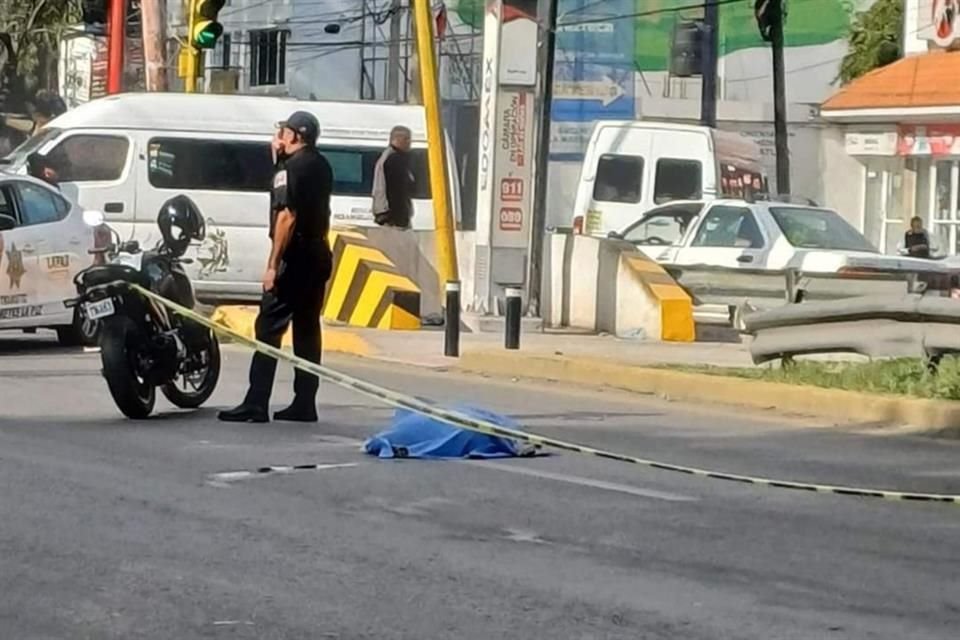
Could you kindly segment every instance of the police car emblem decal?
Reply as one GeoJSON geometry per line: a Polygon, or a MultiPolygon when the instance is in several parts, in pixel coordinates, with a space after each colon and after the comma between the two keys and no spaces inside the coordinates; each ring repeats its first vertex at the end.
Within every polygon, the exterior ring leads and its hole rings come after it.
{"type": "Polygon", "coordinates": [[[7,252],[8,265],[6,271],[9,278],[10,288],[15,288],[19,289],[21,284],[21,280],[26,271],[23,264],[22,251],[18,250],[15,244],[12,244],[7,252]]]}

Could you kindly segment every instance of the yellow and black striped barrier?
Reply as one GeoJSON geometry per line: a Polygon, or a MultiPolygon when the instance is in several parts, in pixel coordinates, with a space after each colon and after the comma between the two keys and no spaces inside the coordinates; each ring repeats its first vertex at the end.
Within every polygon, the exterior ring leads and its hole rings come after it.
{"type": "Polygon", "coordinates": [[[334,229],[329,232],[329,240],[333,256],[334,271],[330,281],[322,315],[326,320],[337,321],[353,326],[386,329],[419,329],[421,325],[420,318],[420,289],[409,277],[401,273],[390,259],[361,232],[353,230],[334,229]]]}
{"type": "Polygon", "coordinates": [[[373,384],[298,357],[293,354],[236,333],[185,307],[164,298],[138,285],[130,284],[139,293],[177,313],[251,348],[255,351],[285,362],[328,381],[394,407],[409,410],[459,428],[527,443],[636,465],[658,470],[675,472],[693,476],[775,488],[823,494],[876,498],[899,501],[910,501],[960,504],[960,494],[918,493],[835,485],[807,483],[727,473],[657,461],[600,449],[508,428],[461,414],[373,384]]]}

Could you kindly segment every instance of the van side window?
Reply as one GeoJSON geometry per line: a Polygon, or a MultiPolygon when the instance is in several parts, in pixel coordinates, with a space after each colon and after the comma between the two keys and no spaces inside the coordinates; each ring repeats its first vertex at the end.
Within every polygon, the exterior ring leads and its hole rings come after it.
{"type": "MultiPolygon", "coordinates": [[[[364,197],[368,197],[372,194],[374,169],[383,150],[379,148],[363,147],[352,147],[333,145],[318,145],[318,149],[326,158],[332,167],[334,176],[334,195],[364,197]]],[[[429,177],[427,154],[425,149],[411,149],[409,157],[414,180],[414,186],[411,194],[413,199],[430,199],[431,195],[429,177]]]]}
{"type": "Polygon", "coordinates": [[[88,134],[69,136],[46,155],[54,159],[60,182],[95,182],[119,180],[127,163],[129,148],[129,141],[126,137],[88,134]]]}
{"type": "Polygon", "coordinates": [[[763,236],[758,224],[748,208],[718,205],[709,209],[691,246],[704,247],[751,249],[759,249],[764,247],[764,241],[763,236]]]}
{"type": "Polygon", "coordinates": [[[702,167],[701,162],[694,160],[662,158],[657,161],[654,195],[654,201],[658,204],[676,200],[692,200],[699,199],[702,194],[702,167]]]}
{"type": "Polygon", "coordinates": [[[599,157],[593,194],[594,201],[636,204],[641,201],[641,192],[644,161],[641,156],[632,156],[605,154],[599,157]]]}
{"type": "Polygon", "coordinates": [[[250,192],[268,192],[271,187],[274,170],[269,142],[226,141],[176,138],[153,138],[148,143],[148,177],[151,185],[158,188],[169,189],[250,192]]]}

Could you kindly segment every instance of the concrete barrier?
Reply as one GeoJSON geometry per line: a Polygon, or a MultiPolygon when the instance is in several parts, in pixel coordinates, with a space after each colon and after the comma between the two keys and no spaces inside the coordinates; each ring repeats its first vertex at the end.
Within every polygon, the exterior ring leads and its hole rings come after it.
{"type": "Polygon", "coordinates": [[[692,301],[689,295],[657,264],[626,242],[579,235],[551,234],[546,239],[544,254],[542,315],[546,326],[607,332],[622,337],[643,336],[658,340],[690,342],[695,339],[692,301]]]}
{"type": "Polygon", "coordinates": [[[330,281],[323,310],[323,317],[353,326],[387,329],[419,329],[421,312],[420,306],[421,292],[416,283],[403,273],[369,237],[358,230],[348,229],[332,229],[328,237],[333,254],[334,272],[330,281]]]}
{"type": "MultiPolygon", "coordinates": [[[[441,292],[441,285],[436,264],[436,231],[405,231],[392,228],[373,227],[354,230],[362,233],[393,262],[399,272],[407,276],[419,287],[421,295],[420,302],[421,317],[441,314],[444,302],[441,292]]],[[[473,268],[475,232],[461,231],[456,233],[457,253],[461,284],[461,298],[465,304],[473,299],[474,272],[473,268]]]]}

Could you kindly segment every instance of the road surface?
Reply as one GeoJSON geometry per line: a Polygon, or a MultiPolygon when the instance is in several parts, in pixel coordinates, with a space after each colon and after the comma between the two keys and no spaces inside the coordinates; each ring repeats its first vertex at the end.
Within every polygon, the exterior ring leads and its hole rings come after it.
{"type": "MultiPolygon", "coordinates": [[[[569,454],[521,460],[473,462],[379,461],[359,452],[359,442],[389,425],[391,410],[325,383],[319,425],[223,425],[214,412],[242,397],[248,354],[227,347],[223,382],[206,410],[177,413],[162,401],[158,418],[136,424],[120,418],[99,375],[99,356],[62,352],[43,340],[0,340],[0,637],[19,640],[216,638],[297,639],[752,639],[888,638],[953,639],[960,625],[960,508],[798,493],[706,480],[569,454]],[[316,471],[245,475],[264,465],[329,464],[316,471]]],[[[819,428],[804,420],[666,403],[658,399],[407,368],[403,365],[330,358],[329,365],[432,401],[465,402],[516,416],[533,431],[675,463],[800,480],[960,493],[960,448],[956,443],[819,428]]],[[[291,374],[282,366],[276,404],[289,399],[291,374]]]]}

